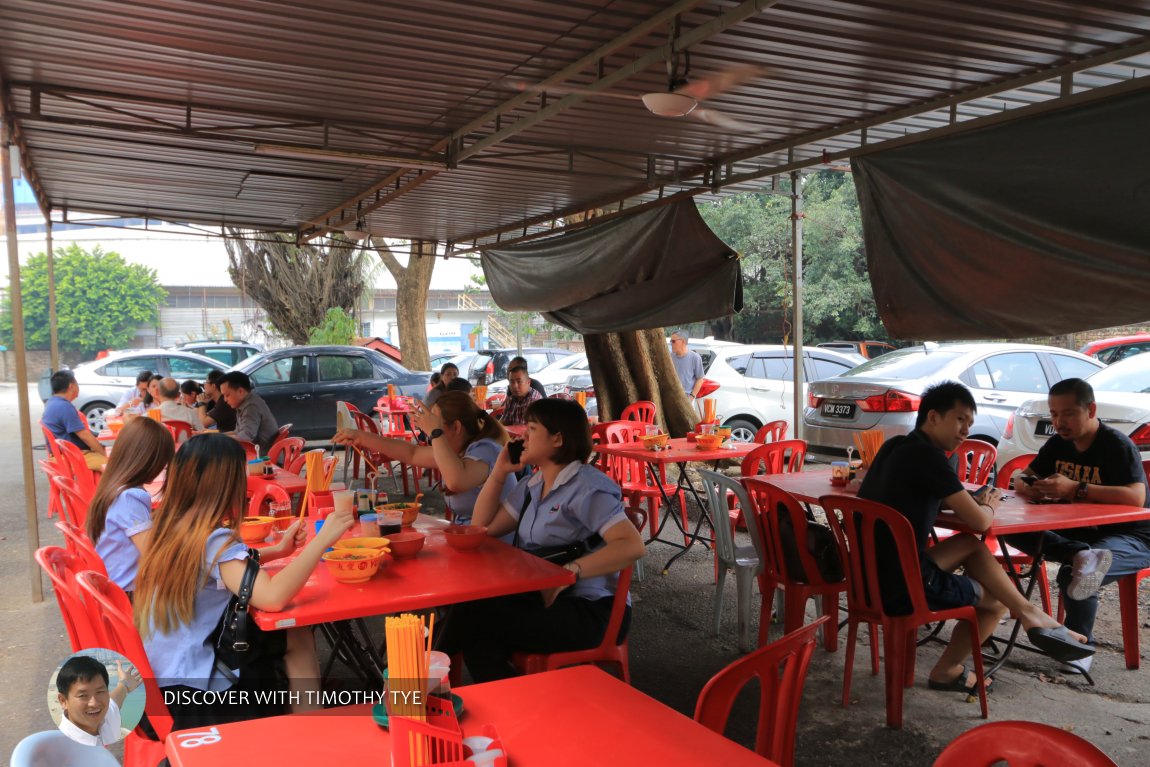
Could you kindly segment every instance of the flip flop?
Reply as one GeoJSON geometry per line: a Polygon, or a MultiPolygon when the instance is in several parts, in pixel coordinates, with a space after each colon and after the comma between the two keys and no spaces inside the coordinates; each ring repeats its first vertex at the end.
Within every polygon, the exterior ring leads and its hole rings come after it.
{"type": "MultiPolygon", "coordinates": [[[[977,680],[970,686],[965,685],[965,681],[969,672],[964,664],[960,673],[953,679],[946,682],[939,682],[928,678],[928,688],[937,691],[962,692],[972,696],[977,696],[978,692],[978,684],[977,680]]],[[[993,688],[994,680],[989,678],[984,686],[987,693],[991,692],[993,688]]]]}
{"type": "Polygon", "coordinates": [[[1077,660],[1094,654],[1095,646],[1076,641],[1069,633],[1066,627],[1061,625],[1055,628],[1034,627],[1027,630],[1027,637],[1034,646],[1042,650],[1055,659],[1062,662],[1077,660]]]}

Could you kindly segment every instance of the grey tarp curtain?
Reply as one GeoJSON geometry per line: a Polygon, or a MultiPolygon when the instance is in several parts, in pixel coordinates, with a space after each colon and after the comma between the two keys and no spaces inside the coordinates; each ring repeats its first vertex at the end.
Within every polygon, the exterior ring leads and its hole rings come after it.
{"type": "Polygon", "coordinates": [[[483,249],[481,263],[494,301],[507,311],[539,311],[549,320],[584,334],[649,329],[712,319],[742,310],[742,283],[738,257],[706,225],[691,199],[620,217],[564,235],[505,248],[483,249]]]}
{"type": "Polygon", "coordinates": [[[1150,91],[1138,93],[853,159],[852,163],[861,209],[870,275],[880,315],[893,337],[942,340],[1042,336],[1150,320],[1150,91]]]}

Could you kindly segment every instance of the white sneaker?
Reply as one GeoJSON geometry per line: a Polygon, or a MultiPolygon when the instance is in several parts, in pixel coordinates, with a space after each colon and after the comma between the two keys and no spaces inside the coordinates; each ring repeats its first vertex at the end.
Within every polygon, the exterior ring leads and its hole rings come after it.
{"type": "Polygon", "coordinates": [[[1080,659],[1063,663],[1058,670],[1063,674],[1078,675],[1085,673],[1089,673],[1094,655],[1090,655],[1080,659]]]}
{"type": "Polygon", "coordinates": [[[1065,594],[1071,599],[1079,601],[1087,599],[1097,593],[1105,576],[1110,568],[1112,560],[1112,553],[1105,549],[1088,549],[1075,554],[1072,566],[1072,577],[1065,594]]]}

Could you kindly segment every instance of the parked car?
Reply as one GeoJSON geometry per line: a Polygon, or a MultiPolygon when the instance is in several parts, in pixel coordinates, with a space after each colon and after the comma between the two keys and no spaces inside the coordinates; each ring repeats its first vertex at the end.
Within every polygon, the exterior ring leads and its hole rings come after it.
{"type": "MultiPolygon", "coordinates": [[[[1141,452],[1144,460],[1150,459],[1150,355],[1137,355],[1115,363],[1096,372],[1087,379],[1094,390],[1099,420],[1129,435],[1141,452]]],[[[1047,397],[1043,396],[1024,401],[1008,419],[998,451],[997,464],[1000,468],[1010,460],[1022,454],[1036,453],[1053,433],[1047,397]]]]}
{"type": "Polygon", "coordinates": [[[1150,351],[1150,333],[1140,333],[1133,335],[1116,337],[1089,342],[1080,349],[1080,353],[1093,357],[1107,365],[1145,352],[1150,351]]]}
{"type": "MultiPolygon", "coordinates": [[[[580,372],[589,372],[589,365],[586,355],[580,353],[562,357],[536,372],[531,372],[529,376],[539,382],[544,388],[547,397],[564,392],[567,387],[567,382],[571,375],[580,372]]],[[[506,394],[509,382],[505,378],[488,385],[488,395],[506,394]]]]}
{"type": "Polygon", "coordinates": [[[296,346],[262,353],[247,359],[234,368],[251,376],[253,388],[268,404],[278,424],[292,423],[292,434],[307,439],[328,439],[336,432],[336,401],[349,401],[364,413],[372,413],[380,397],[386,395],[388,383],[395,385],[399,394],[423,398],[431,374],[424,372],[413,372],[376,350],[355,346],[296,346]]]}
{"type": "Polygon", "coordinates": [[[188,342],[178,345],[177,350],[199,354],[215,360],[229,367],[233,367],[245,359],[263,351],[259,346],[240,340],[202,340],[188,342]]]}
{"type": "Polygon", "coordinates": [[[517,356],[522,356],[526,359],[529,372],[533,375],[537,371],[541,370],[562,357],[573,355],[572,351],[562,349],[533,347],[520,350],[510,348],[481,350],[477,352],[481,359],[486,357],[486,365],[474,365],[467,379],[474,385],[493,383],[507,378],[507,370],[510,360],[517,356]]]}
{"type": "MultiPolygon", "coordinates": [[[[80,394],[73,404],[84,414],[93,433],[98,433],[105,428],[104,413],[115,407],[126,390],[135,386],[136,376],[145,370],[182,381],[189,379],[203,381],[212,369],[224,371],[229,367],[213,359],[189,352],[158,349],[113,351],[100,359],[78,365],[73,370],[80,388],[80,394]]],[[[39,392],[41,399],[46,401],[51,395],[49,375],[46,371],[39,381],[39,392]]]]}
{"type": "Polygon", "coordinates": [[[838,341],[819,343],[817,347],[845,353],[851,353],[859,355],[865,359],[873,359],[897,348],[890,343],[869,340],[867,341],[838,341]]]}
{"type": "Polygon", "coordinates": [[[1065,378],[1089,376],[1103,366],[1099,361],[1072,351],[1046,346],[1009,343],[931,343],[887,353],[835,378],[812,382],[804,415],[805,437],[812,451],[840,452],[853,444],[852,434],[869,429],[882,429],[887,437],[907,433],[913,429],[922,392],[932,383],[957,379],[970,388],[979,407],[969,436],[997,445],[1011,413],[1024,401],[1046,393],[1052,384],[1065,378]]]}

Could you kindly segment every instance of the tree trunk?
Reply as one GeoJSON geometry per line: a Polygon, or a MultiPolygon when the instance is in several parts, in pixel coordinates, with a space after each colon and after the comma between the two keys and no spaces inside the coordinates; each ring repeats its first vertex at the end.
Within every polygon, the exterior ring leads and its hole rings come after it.
{"type": "Polygon", "coordinates": [[[626,406],[637,400],[651,400],[656,406],[659,423],[673,436],[680,437],[693,428],[699,417],[691,407],[673,367],[666,339],[661,329],[585,335],[584,340],[596,393],[600,421],[617,419],[626,406]]]}
{"type": "Polygon", "coordinates": [[[436,243],[432,241],[413,241],[407,267],[402,266],[382,239],[377,240],[372,238],[372,245],[397,283],[397,294],[396,307],[400,345],[404,366],[411,370],[429,370],[430,358],[426,330],[426,316],[428,292],[436,258],[436,243]]]}

